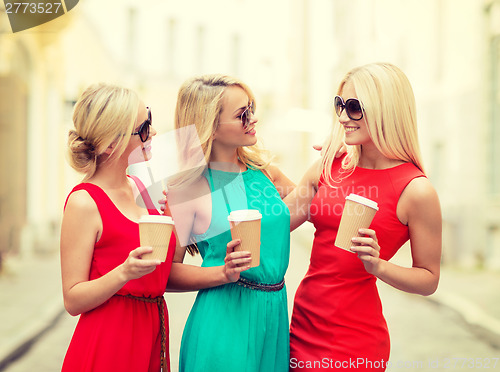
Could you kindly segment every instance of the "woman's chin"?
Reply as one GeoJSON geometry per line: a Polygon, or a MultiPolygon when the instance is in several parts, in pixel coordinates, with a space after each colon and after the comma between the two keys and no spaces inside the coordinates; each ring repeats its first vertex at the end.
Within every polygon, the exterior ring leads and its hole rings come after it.
{"type": "Polygon", "coordinates": [[[258,138],[254,137],[252,138],[248,141],[246,141],[246,143],[242,146],[252,146],[257,144],[257,139],[258,138]]]}

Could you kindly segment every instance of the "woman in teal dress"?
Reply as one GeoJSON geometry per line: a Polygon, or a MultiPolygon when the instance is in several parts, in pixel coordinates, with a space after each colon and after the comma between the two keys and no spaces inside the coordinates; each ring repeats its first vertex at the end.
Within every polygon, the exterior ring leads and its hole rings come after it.
{"type": "Polygon", "coordinates": [[[290,218],[288,209],[282,200],[295,185],[275,167],[266,162],[257,146],[254,96],[246,85],[231,77],[220,75],[207,75],[187,81],[179,91],[175,121],[181,153],[182,175],[169,184],[168,204],[176,225],[176,232],[182,247],[177,247],[168,287],[174,290],[200,290],[185,326],[181,344],[180,371],[248,371],[252,372],[273,371],[288,371],[289,357],[289,327],[286,290],[283,281],[289,258],[290,218]],[[232,210],[255,209],[262,214],[261,229],[260,266],[249,268],[250,252],[233,252],[240,242],[232,239],[227,216],[232,210]],[[192,254],[199,251],[203,259],[202,268],[182,264],[186,249],[192,254]]]}

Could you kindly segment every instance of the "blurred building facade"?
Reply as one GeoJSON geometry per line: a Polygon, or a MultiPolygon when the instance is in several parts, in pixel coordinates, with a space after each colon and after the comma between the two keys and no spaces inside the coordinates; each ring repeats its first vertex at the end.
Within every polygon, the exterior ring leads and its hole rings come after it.
{"type": "Polygon", "coordinates": [[[12,33],[3,5],[0,11],[0,159],[2,175],[0,186],[0,255],[19,252],[22,246],[41,247],[57,242],[55,238],[58,229],[54,215],[54,202],[59,199],[58,178],[62,167],[59,157],[60,140],[57,135],[64,111],[64,102],[62,91],[64,76],[60,74],[60,62],[63,51],[58,45],[58,33],[66,27],[69,18],[56,20],[49,26],[41,26],[37,32],[12,33]]]}
{"type": "Polygon", "coordinates": [[[108,0],[104,6],[99,0],[83,1],[69,14],[48,24],[45,32],[36,29],[11,34],[4,12],[0,20],[0,116],[1,166],[3,177],[0,190],[1,251],[26,252],[43,249],[58,249],[57,238],[64,198],[80,177],[67,167],[64,147],[71,122],[72,104],[87,85],[99,81],[111,81],[134,88],[154,111],[155,127],[161,132],[171,130],[177,90],[185,78],[204,73],[225,73],[237,76],[250,85],[257,97],[259,130],[265,146],[275,154],[278,165],[296,182],[318,155],[311,147],[325,138],[333,120],[332,100],[341,77],[352,67],[375,61],[388,61],[400,66],[412,82],[417,100],[420,138],[427,173],[440,194],[444,219],[444,263],[500,267],[500,0],[411,0],[403,2],[396,0],[252,0],[229,0],[199,1],[147,0],[139,3],[128,0],[108,0]]]}

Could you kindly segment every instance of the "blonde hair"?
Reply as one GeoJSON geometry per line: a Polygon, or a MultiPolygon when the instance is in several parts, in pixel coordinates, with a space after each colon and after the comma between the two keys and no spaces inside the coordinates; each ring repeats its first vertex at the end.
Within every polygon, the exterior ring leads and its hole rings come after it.
{"type": "Polygon", "coordinates": [[[116,143],[114,148],[108,159],[118,158],[123,152],[127,146],[136,123],[139,105],[139,99],[136,93],[129,89],[117,86],[100,83],[88,87],[82,94],[74,107],[73,120],[75,129],[69,131],[68,148],[70,165],[76,170],[85,174],[89,179],[96,171],[102,155],[111,144],[116,143]]]}
{"type": "MultiPolygon", "coordinates": [[[[235,78],[219,74],[212,74],[192,78],[186,81],[179,90],[175,113],[175,129],[185,128],[191,125],[195,126],[199,142],[193,140],[187,132],[176,130],[180,154],[181,169],[188,170],[169,182],[169,186],[178,187],[196,181],[203,173],[210,161],[213,144],[213,136],[219,125],[219,120],[223,105],[223,99],[226,89],[233,86],[240,87],[248,95],[249,101],[255,103],[255,97],[247,85],[235,78]],[[196,153],[201,145],[204,166],[200,166],[200,160],[196,153]]],[[[237,148],[237,154],[241,162],[253,169],[264,169],[269,165],[269,161],[264,160],[264,151],[256,145],[242,147],[237,148]]]]}
{"type": "MultiPolygon", "coordinates": [[[[346,82],[351,82],[355,90],[357,96],[363,107],[363,113],[371,139],[379,151],[386,157],[412,163],[424,172],[419,146],[416,117],[416,103],[411,85],[405,74],[397,67],[389,63],[373,63],[355,68],[348,72],[340,83],[337,94],[341,95],[346,82]]],[[[326,183],[331,186],[339,180],[332,179],[331,168],[337,151],[343,143],[345,132],[336,115],[334,115],[335,119],[331,134],[326,142],[327,147],[322,160],[322,175],[326,183]]],[[[347,156],[343,159],[342,168],[348,176],[358,164],[361,151],[361,145],[348,146],[347,156]]]]}

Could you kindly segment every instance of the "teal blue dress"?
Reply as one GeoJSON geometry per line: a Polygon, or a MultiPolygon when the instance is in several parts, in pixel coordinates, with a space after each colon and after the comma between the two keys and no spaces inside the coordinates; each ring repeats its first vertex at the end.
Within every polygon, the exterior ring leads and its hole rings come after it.
{"type": "Polygon", "coordinates": [[[205,172],[212,194],[212,217],[210,226],[204,234],[194,236],[203,259],[202,267],[223,266],[226,253],[226,245],[231,239],[227,217],[232,210],[245,209],[258,209],[262,215],[260,265],[241,273],[244,283],[233,283],[199,291],[185,326],[181,344],[180,357],[180,371],[185,372],[207,371],[228,372],[271,372],[289,371],[289,328],[286,287],[272,291],[266,291],[267,286],[282,282],[289,262],[290,234],[290,213],[272,182],[259,170],[249,169],[245,172],[237,173],[209,170],[205,172]]]}

